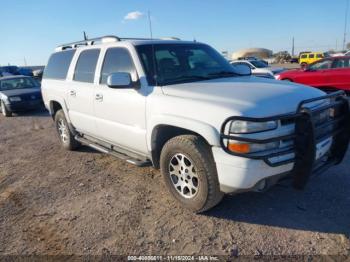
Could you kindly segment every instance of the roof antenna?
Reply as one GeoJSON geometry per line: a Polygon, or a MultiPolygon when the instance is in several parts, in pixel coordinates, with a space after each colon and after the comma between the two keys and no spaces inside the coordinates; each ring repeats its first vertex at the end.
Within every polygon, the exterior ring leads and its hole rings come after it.
{"type": "MultiPolygon", "coordinates": [[[[154,73],[153,71],[153,76],[155,83],[156,87],[158,85],[157,78],[158,78],[157,75],[156,63],[155,50],[153,40],[152,43],[152,59],[153,67],[154,73]]],[[[151,14],[149,10],[148,11],[148,19],[149,23],[150,37],[152,41],[153,39],[153,35],[151,19],[151,14]]]]}
{"type": "Polygon", "coordinates": [[[84,39],[86,42],[88,40],[88,36],[87,36],[85,31],[83,31],[84,39]]]}

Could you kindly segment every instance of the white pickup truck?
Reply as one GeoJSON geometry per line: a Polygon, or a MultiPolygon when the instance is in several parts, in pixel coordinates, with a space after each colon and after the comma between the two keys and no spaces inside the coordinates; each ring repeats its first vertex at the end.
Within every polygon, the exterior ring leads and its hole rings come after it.
{"type": "Polygon", "coordinates": [[[292,177],[296,188],[303,188],[310,176],[342,161],[349,142],[349,106],[343,93],[326,94],[317,89],[292,83],[253,77],[249,67],[241,66],[233,67],[216,51],[206,44],[176,40],[125,39],[111,36],[60,45],[50,58],[43,77],[42,92],[45,104],[55,122],[61,143],[67,150],[73,150],[83,143],[99,151],[113,155],[140,166],[151,165],[161,170],[166,186],[174,197],[184,206],[195,212],[205,211],[219,203],[224,193],[232,193],[265,190],[285,176],[292,177]]]}

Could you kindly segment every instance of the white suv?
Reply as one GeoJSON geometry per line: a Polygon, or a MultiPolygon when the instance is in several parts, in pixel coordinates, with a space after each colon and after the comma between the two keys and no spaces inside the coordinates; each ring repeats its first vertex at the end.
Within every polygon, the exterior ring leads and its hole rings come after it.
{"type": "Polygon", "coordinates": [[[349,141],[349,106],[343,93],[328,95],[317,89],[291,83],[250,76],[250,69],[244,66],[232,67],[219,53],[209,46],[201,43],[172,40],[124,39],[112,36],[61,45],[50,58],[43,77],[42,92],[45,104],[54,119],[61,142],[66,149],[73,150],[83,143],[99,151],[114,155],[139,166],[150,165],[161,169],[166,185],[173,196],[186,207],[196,212],[205,211],[217,204],[225,193],[265,190],[282,178],[288,176],[293,177],[295,186],[302,189],[311,174],[318,172],[333,164],[341,163],[349,141]]]}

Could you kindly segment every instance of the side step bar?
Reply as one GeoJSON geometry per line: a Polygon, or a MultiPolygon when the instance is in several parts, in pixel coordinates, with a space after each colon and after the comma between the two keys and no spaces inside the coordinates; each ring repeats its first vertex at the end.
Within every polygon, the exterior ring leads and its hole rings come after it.
{"type": "Polygon", "coordinates": [[[75,139],[76,140],[82,144],[90,147],[100,152],[114,156],[136,166],[141,167],[151,166],[153,164],[148,160],[142,160],[137,158],[131,157],[125,154],[112,149],[112,147],[108,148],[99,144],[95,142],[78,135],[77,136],[76,134],[75,139]]]}

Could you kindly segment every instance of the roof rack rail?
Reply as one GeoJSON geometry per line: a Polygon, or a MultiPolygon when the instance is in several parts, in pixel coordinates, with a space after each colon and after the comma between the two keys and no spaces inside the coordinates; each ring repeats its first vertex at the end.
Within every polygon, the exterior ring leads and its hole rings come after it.
{"type": "Polygon", "coordinates": [[[55,51],[62,51],[68,49],[72,49],[76,48],[80,46],[86,46],[93,45],[97,43],[103,43],[116,42],[126,40],[175,40],[179,40],[181,39],[175,37],[161,38],[155,39],[157,38],[122,38],[112,35],[107,35],[105,36],[89,39],[73,42],[60,45],[56,48],[55,47],[55,51]]]}
{"type": "Polygon", "coordinates": [[[98,42],[105,43],[110,42],[114,42],[121,41],[121,39],[119,37],[111,35],[106,35],[108,36],[104,36],[90,39],[73,42],[69,43],[63,44],[59,46],[54,50],[58,51],[62,51],[68,49],[76,48],[80,46],[85,46],[97,44],[95,43],[98,42]]]}

